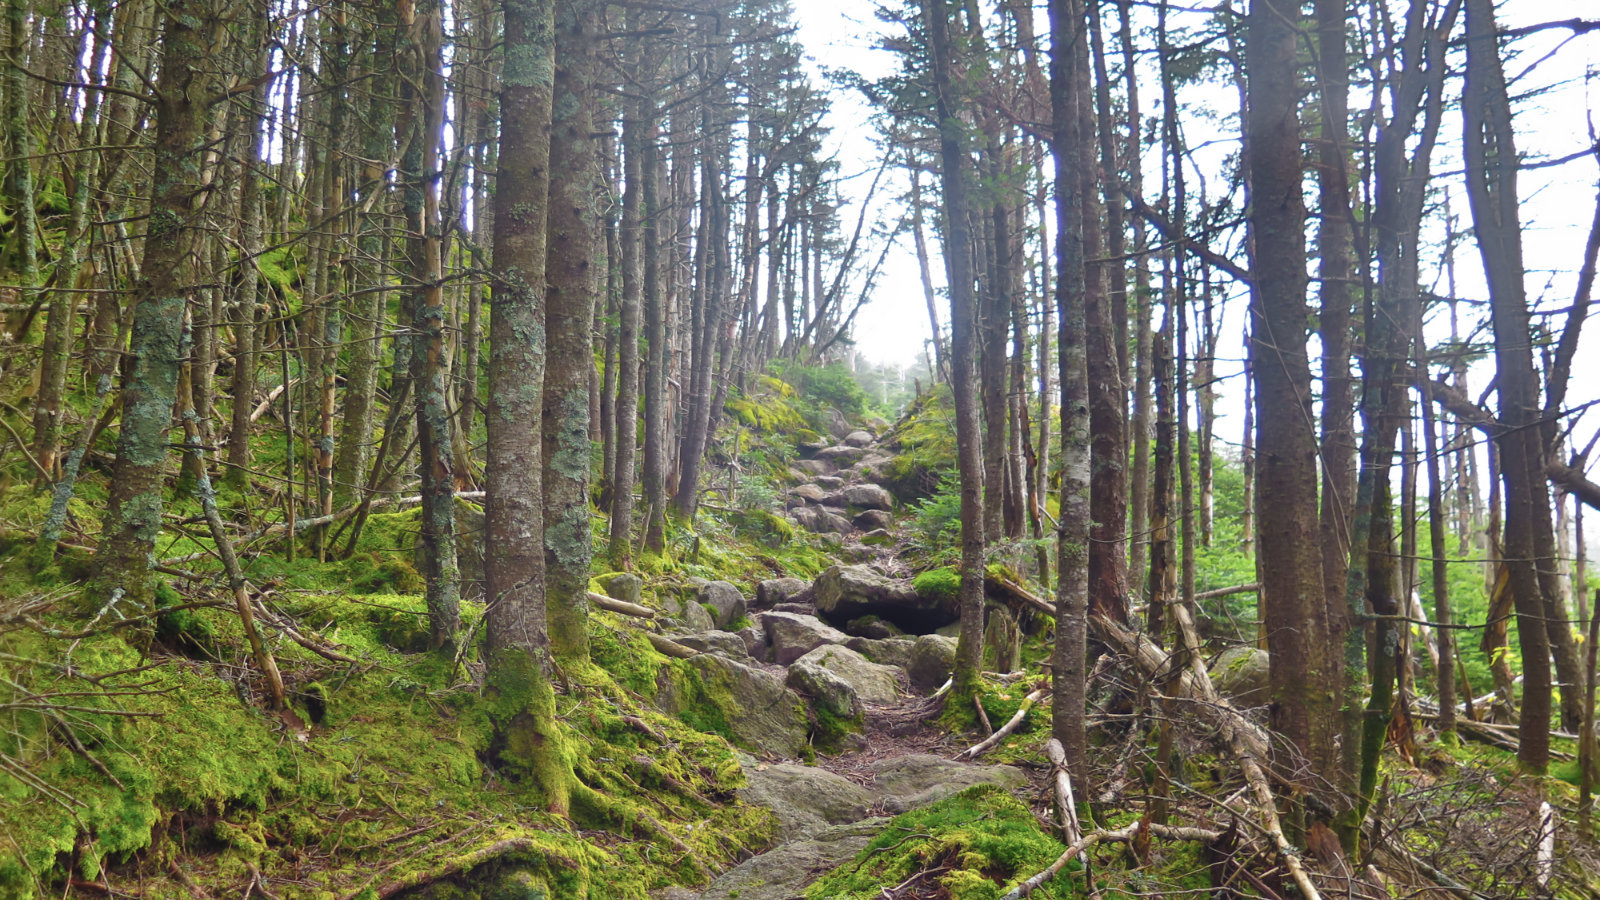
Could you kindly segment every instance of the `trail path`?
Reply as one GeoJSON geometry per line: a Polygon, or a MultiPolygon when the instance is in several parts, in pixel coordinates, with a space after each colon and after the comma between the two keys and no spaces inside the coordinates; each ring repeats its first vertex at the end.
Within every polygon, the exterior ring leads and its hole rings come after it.
{"type": "MultiPolygon", "coordinates": [[[[861,731],[843,739],[843,753],[817,753],[814,766],[791,759],[741,757],[749,784],[741,793],[746,801],[773,808],[780,822],[779,845],[727,871],[702,891],[669,887],[662,900],[794,900],[817,877],[856,856],[886,825],[891,816],[937,801],[977,783],[993,783],[1021,793],[1029,787],[1029,773],[1015,767],[953,761],[965,744],[931,722],[943,706],[930,696],[947,675],[955,641],[934,631],[950,631],[953,609],[915,595],[897,551],[899,540],[895,500],[882,484],[893,456],[868,432],[837,434],[838,442],[802,447],[805,456],[792,471],[795,483],[786,493],[787,515],[801,529],[840,537],[839,564],[811,583],[786,578],[763,582],[747,609],[756,626],[738,632],[749,655],[744,659],[727,640],[710,633],[675,635],[674,639],[726,658],[713,663],[743,676],[775,679],[796,691],[810,706],[860,710],[861,731]]],[[[704,585],[700,596],[720,611],[719,587],[704,585]]]]}

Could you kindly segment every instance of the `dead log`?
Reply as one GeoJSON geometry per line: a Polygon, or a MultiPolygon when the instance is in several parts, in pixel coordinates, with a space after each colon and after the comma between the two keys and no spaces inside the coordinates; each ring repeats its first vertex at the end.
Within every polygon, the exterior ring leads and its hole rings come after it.
{"type": "Polygon", "coordinates": [[[591,591],[586,593],[590,602],[599,608],[616,613],[637,618],[652,619],[657,613],[649,607],[620,600],[595,592],[591,591]]]}

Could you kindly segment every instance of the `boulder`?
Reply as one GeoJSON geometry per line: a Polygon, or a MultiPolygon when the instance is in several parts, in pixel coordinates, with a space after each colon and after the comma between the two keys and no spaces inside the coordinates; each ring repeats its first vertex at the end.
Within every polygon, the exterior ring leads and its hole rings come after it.
{"type": "Polygon", "coordinates": [[[849,506],[857,508],[879,510],[891,510],[894,505],[894,499],[890,492],[882,487],[875,484],[852,484],[843,489],[844,499],[849,506]]]}
{"type": "Polygon", "coordinates": [[[638,605],[643,603],[642,594],[643,580],[636,574],[623,572],[600,575],[594,579],[606,596],[638,605]]]}
{"type": "Polygon", "coordinates": [[[940,635],[923,635],[917,639],[910,652],[910,658],[906,667],[911,684],[918,689],[933,690],[942,685],[950,676],[953,670],[957,643],[957,639],[940,635]]]}
{"type": "Polygon", "coordinates": [[[884,758],[873,765],[874,777],[871,789],[887,811],[897,814],[937,802],[976,784],[993,784],[1011,791],[1024,790],[1027,785],[1026,775],[1018,768],[1002,765],[975,765],[926,754],[911,754],[884,758]]]}
{"type": "Polygon", "coordinates": [[[703,632],[715,630],[717,626],[711,614],[697,602],[691,600],[682,603],[682,614],[679,620],[683,622],[688,632],[703,632]]]}
{"type": "Polygon", "coordinates": [[[909,669],[912,650],[916,642],[914,639],[902,637],[875,639],[863,637],[853,637],[844,645],[861,654],[875,663],[909,669]]]}
{"type": "Polygon", "coordinates": [[[866,817],[874,798],[860,785],[825,769],[789,763],[766,765],[744,765],[747,785],[736,793],[747,803],[772,809],[779,821],[779,840],[788,841],[808,837],[831,826],[854,822],[866,817]]]}
{"type": "Polygon", "coordinates": [[[788,602],[810,589],[810,583],[801,578],[785,578],[769,579],[759,582],[756,589],[754,608],[759,609],[769,608],[779,603],[788,602]]]}
{"type": "Polygon", "coordinates": [[[892,622],[907,632],[923,633],[958,619],[958,612],[954,598],[920,598],[909,580],[889,578],[862,565],[836,565],[825,571],[816,581],[814,587],[815,600],[819,613],[830,621],[841,623],[867,615],[875,615],[892,622]]]}
{"type": "Polygon", "coordinates": [[[831,445],[831,442],[826,439],[820,437],[815,439],[805,440],[798,443],[797,448],[800,454],[804,458],[810,458],[817,452],[831,445]]]}
{"type": "Polygon", "coordinates": [[[865,532],[869,532],[881,529],[887,529],[893,525],[893,515],[885,509],[870,508],[855,516],[853,520],[855,527],[865,532]]]}
{"type": "Polygon", "coordinates": [[[836,466],[827,459],[801,459],[795,466],[802,472],[811,476],[821,476],[833,474],[836,470],[836,466]]]}
{"type": "Polygon", "coordinates": [[[836,719],[850,720],[856,729],[862,724],[863,708],[860,698],[850,682],[841,676],[818,663],[808,655],[794,662],[788,669],[785,681],[786,686],[809,698],[816,709],[829,714],[836,719]]]}
{"type": "Polygon", "coordinates": [[[881,546],[893,543],[894,537],[892,533],[883,528],[877,528],[866,532],[860,538],[862,545],[873,546],[881,546]]]}
{"type": "Polygon", "coordinates": [[[874,437],[870,432],[862,430],[857,430],[849,433],[842,440],[847,445],[860,448],[864,448],[873,443],[874,437]]]}
{"type": "Polygon", "coordinates": [[[725,581],[713,581],[702,586],[697,593],[697,601],[708,608],[708,612],[714,609],[713,617],[717,628],[726,630],[732,624],[745,616],[747,607],[744,597],[737,587],[725,581]]]}
{"type": "Polygon", "coordinates": [[[734,633],[744,644],[747,655],[759,660],[765,660],[769,648],[764,631],[758,627],[748,626],[734,633]]]}
{"type": "Polygon", "coordinates": [[[866,616],[847,622],[843,630],[848,634],[857,637],[872,639],[884,639],[901,636],[905,633],[893,624],[875,616],[866,616]]]}
{"type": "Polygon", "coordinates": [[[840,548],[835,555],[843,562],[851,564],[868,563],[876,557],[875,551],[864,543],[857,541],[851,541],[840,548]]]}
{"type": "Polygon", "coordinates": [[[1254,647],[1246,646],[1237,646],[1224,651],[1210,667],[1210,677],[1218,692],[1241,706],[1255,706],[1267,703],[1270,699],[1271,689],[1268,652],[1254,647]]]}
{"type": "Polygon", "coordinates": [[[829,493],[820,486],[812,482],[795,487],[790,493],[795,497],[809,503],[821,503],[829,493]]]}
{"type": "Polygon", "coordinates": [[[796,523],[810,532],[818,534],[833,534],[844,535],[853,531],[849,521],[825,509],[807,507],[788,511],[789,515],[796,523]]]}
{"type": "Polygon", "coordinates": [[[849,466],[854,464],[864,456],[862,448],[845,445],[836,445],[817,452],[814,460],[830,462],[837,466],[849,466]]]}
{"type": "Polygon", "coordinates": [[[817,485],[825,490],[830,491],[837,490],[843,487],[845,482],[843,478],[838,476],[819,476],[813,480],[817,485]]]}
{"type": "Polygon", "coordinates": [[[829,434],[837,440],[842,440],[848,435],[855,430],[849,423],[844,414],[834,407],[828,407],[823,410],[824,423],[829,434]]]}
{"type": "Polygon", "coordinates": [[[773,654],[773,660],[780,665],[788,665],[815,649],[825,645],[846,643],[849,639],[848,635],[827,625],[815,616],[773,611],[758,614],[757,621],[764,632],[773,654]]]}
{"type": "Polygon", "coordinates": [[[803,894],[804,888],[826,872],[855,858],[888,823],[888,819],[876,818],[826,829],[805,840],[791,841],[770,852],[757,855],[721,875],[698,897],[702,900],[790,900],[803,894]]]}
{"type": "Polygon", "coordinates": [[[731,658],[743,660],[750,655],[745,640],[736,634],[725,631],[712,630],[702,632],[678,634],[668,634],[664,636],[678,643],[704,653],[721,653],[731,658]]]}
{"type": "Polygon", "coordinates": [[[835,509],[842,510],[846,508],[847,502],[843,490],[839,490],[825,494],[818,502],[823,506],[835,509]]]}
{"type": "Polygon", "coordinates": [[[875,663],[845,646],[829,644],[817,647],[795,661],[790,670],[818,666],[836,675],[850,686],[856,696],[866,703],[877,705],[891,705],[898,701],[900,669],[875,663]]]}
{"type": "Polygon", "coordinates": [[[718,721],[735,742],[767,756],[790,758],[797,756],[806,745],[809,726],[801,700],[774,673],[713,653],[703,653],[684,662],[690,671],[673,677],[667,673],[682,673],[676,666],[663,668],[663,681],[658,684],[657,704],[665,713],[692,721],[718,721]]]}
{"type": "Polygon", "coordinates": [[[894,479],[894,455],[870,448],[851,468],[852,473],[864,480],[889,485],[894,479]]]}

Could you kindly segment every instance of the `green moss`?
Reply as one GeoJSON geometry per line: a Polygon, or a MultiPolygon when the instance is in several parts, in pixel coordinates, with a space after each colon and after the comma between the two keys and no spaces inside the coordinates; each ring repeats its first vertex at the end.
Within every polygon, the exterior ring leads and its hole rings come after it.
{"type": "Polygon", "coordinates": [[[924,571],[913,578],[913,587],[919,596],[929,600],[944,603],[954,603],[959,595],[961,577],[959,571],[953,565],[924,571]]]}
{"type": "MultiPolygon", "coordinates": [[[[812,900],[862,900],[881,896],[883,886],[899,884],[918,872],[948,867],[948,871],[927,878],[953,900],[994,900],[1015,884],[1048,866],[1064,849],[1059,840],[1043,831],[1030,810],[1005,790],[991,785],[977,785],[931,806],[896,817],[854,860],[812,884],[805,895],[812,900]]],[[[1076,896],[1073,873],[1079,864],[1073,862],[1062,874],[1035,893],[1034,897],[1063,898],[1076,896]]]]}

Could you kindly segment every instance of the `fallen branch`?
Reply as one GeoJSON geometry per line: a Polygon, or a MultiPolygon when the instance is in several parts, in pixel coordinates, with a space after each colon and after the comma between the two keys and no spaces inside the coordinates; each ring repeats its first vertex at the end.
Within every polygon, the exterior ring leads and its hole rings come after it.
{"type": "Polygon", "coordinates": [[[984,581],[986,590],[994,593],[1001,598],[1032,608],[1047,615],[1054,616],[1056,612],[1054,604],[1036,595],[1018,582],[991,571],[986,572],[984,581]]]}
{"type": "Polygon", "coordinates": [[[975,759],[992,749],[1018,728],[1033,705],[1049,693],[1048,688],[1039,688],[1029,693],[1008,722],[983,741],[969,748],[956,756],[956,760],[975,759]]]}
{"type": "Polygon", "coordinates": [[[1059,740],[1052,737],[1047,744],[1047,755],[1052,765],[1058,808],[1066,837],[1069,844],[1079,841],[1082,837],[1081,824],[1077,815],[1075,798],[1064,748],[1059,740]]]}
{"type": "Polygon", "coordinates": [[[699,651],[674,641],[664,636],[651,632],[644,632],[647,639],[657,651],[669,657],[681,659],[688,659],[699,655],[699,651]]]}
{"type": "Polygon", "coordinates": [[[587,594],[590,603],[602,609],[623,615],[647,619],[654,618],[656,614],[655,610],[645,606],[616,599],[590,590],[587,594]]]}
{"type": "Polygon", "coordinates": [[[1244,593],[1258,592],[1260,588],[1260,582],[1255,582],[1210,590],[1197,593],[1194,598],[1197,601],[1212,599],[1244,593]]]}

